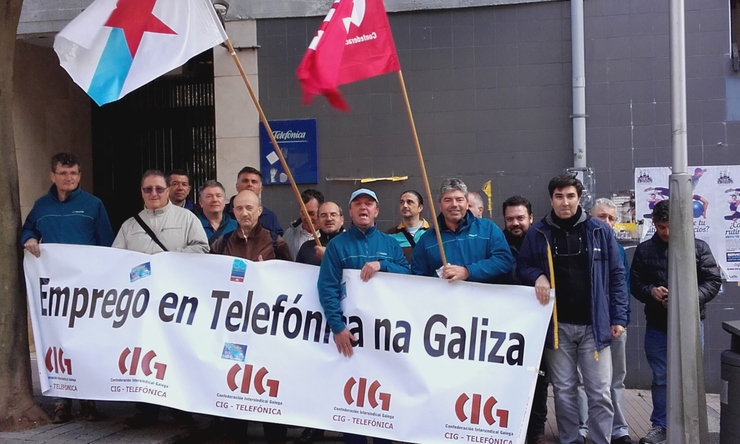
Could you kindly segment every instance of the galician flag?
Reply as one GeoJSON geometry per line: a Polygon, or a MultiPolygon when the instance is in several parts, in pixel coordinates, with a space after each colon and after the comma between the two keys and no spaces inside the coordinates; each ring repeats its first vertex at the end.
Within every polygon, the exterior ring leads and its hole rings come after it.
{"type": "Polygon", "coordinates": [[[182,65],[194,56],[226,40],[227,36],[210,1],[206,0],[96,0],[72,21],[55,37],[54,48],[60,60],[61,65],[78,85],[87,92],[99,106],[116,100],[162,75],[182,65]]]}
{"type": "Polygon", "coordinates": [[[337,86],[379,75],[400,70],[398,59],[388,19],[382,0],[336,0],[309,46],[296,73],[303,90],[303,104],[309,104],[315,95],[321,94],[325,95],[330,104],[341,110],[347,110],[348,106],[342,97],[337,86]]]}

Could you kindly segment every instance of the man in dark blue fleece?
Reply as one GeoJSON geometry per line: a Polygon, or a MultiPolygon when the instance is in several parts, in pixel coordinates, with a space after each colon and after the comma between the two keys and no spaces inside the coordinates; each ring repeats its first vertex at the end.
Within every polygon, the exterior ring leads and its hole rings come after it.
{"type": "MultiPolygon", "coordinates": [[[[345,269],[359,269],[362,281],[368,281],[377,271],[405,274],[410,274],[409,266],[397,241],[389,235],[376,229],[375,220],[379,213],[377,196],[372,190],[362,188],[352,193],[349,204],[349,213],[352,223],[351,228],[334,238],[328,243],[321,265],[318,282],[319,299],[328,323],[333,333],[338,352],[349,358],[353,355],[352,342],[357,341],[348,328],[343,318],[341,300],[346,296],[342,290],[342,276],[345,269]]],[[[347,444],[366,443],[366,437],[344,433],[344,439],[347,444]]],[[[373,441],[378,444],[390,444],[390,440],[377,438],[373,441]]]]}
{"type": "MultiPolygon", "coordinates": [[[[75,154],[59,153],[52,157],[50,178],[53,184],[48,193],[36,201],[23,226],[20,242],[33,256],[40,257],[39,242],[84,245],[111,246],[114,236],[107,213],[100,199],[82,190],[79,185],[81,175],[79,162],[75,154]]],[[[71,419],[71,399],[58,398],[52,417],[52,423],[65,423],[71,419]]],[[[102,416],[97,411],[95,401],[80,400],[82,417],[87,420],[99,420],[102,416]]]]}

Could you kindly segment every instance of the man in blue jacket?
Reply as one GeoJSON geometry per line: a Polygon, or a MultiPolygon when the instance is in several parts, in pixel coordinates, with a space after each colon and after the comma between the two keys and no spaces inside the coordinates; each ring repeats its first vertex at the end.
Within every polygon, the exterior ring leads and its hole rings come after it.
{"type": "MultiPolygon", "coordinates": [[[[79,162],[75,154],[59,153],[52,157],[50,178],[53,184],[48,193],[37,200],[27,217],[22,230],[20,242],[35,257],[40,257],[39,242],[84,245],[111,246],[114,236],[107,213],[101,200],[82,190],[79,185],[81,175],[79,162]]],[[[58,398],[52,417],[52,423],[65,423],[71,419],[71,399],[58,398]]],[[[97,411],[95,401],[80,400],[82,417],[87,420],[95,421],[103,418],[97,411]]]]}
{"type": "MultiPolygon", "coordinates": [[[[349,204],[349,213],[352,223],[350,229],[333,238],[328,244],[321,262],[318,283],[319,298],[327,321],[333,333],[337,349],[343,356],[352,357],[352,343],[358,340],[349,330],[343,318],[341,301],[345,296],[342,283],[343,269],[360,269],[360,278],[365,282],[372,278],[377,271],[404,274],[410,274],[409,266],[397,241],[375,227],[375,220],[379,213],[377,196],[372,190],[361,188],[352,193],[349,204]]],[[[366,443],[366,437],[344,433],[344,439],[347,444],[366,443]]],[[[390,440],[377,438],[373,441],[378,444],[390,444],[390,440]]]]}
{"type": "Polygon", "coordinates": [[[579,367],[583,375],[584,385],[588,400],[588,427],[591,439],[596,444],[610,444],[614,412],[612,406],[610,389],[612,376],[610,341],[622,335],[627,324],[627,312],[628,296],[625,278],[625,270],[612,229],[602,221],[589,216],[579,205],[583,187],[580,181],[572,175],[555,176],[548,185],[552,211],[528,230],[517,261],[517,274],[523,285],[534,285],[536,298],[544,305],[549,302],[551,287],[556,291],[555,312],[547,336],[545,355],[554,391],[556,416],[560,442],[567,443],[583,442],[579,434],[579,414],[577,388],[579,367]],[[549,256],[551,250],[554,276],[550,274],[549,256]]]}
{"type": "Polygon", "coordinates": [[[444,179],[439,192],[440,213],[438,220],[447,263],[443,265],[435,229],[429,229],[420,238],[413,252],[412,274],[426,276],[438,276],[450,281],[461,280],[486,283],[502,282],[508,279],[514,263],[510,249],[502,231],[490,220],[475,217],[468,209],[468,191],[466,185],[459,179],[444,179]]]}

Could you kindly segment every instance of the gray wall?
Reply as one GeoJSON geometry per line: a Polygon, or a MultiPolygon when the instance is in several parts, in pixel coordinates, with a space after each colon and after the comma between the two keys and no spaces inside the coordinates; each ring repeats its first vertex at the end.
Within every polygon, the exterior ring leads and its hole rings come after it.
{"type": "MultiPolygon", "coordinates": [[[[389,14],[433,189],[443,177],[456,176],[466,181],[471,189],[479,189],[486,180],[493,180],[494,220],[501,225],[499,205],[511,194],[521,194],[533,201],[536,218],[548,211],[546,184],[551,177],[572,165],[570,2],[542,3],[389,14]]],[[[634,187],[633,168],[670,165],[671,146],[669,88],[668,0],[630,1],[589,0],[585,2],[588,135],[588,165],[596,170],[597,196],[634,187]]],[[[318,117],[321,191],[345,207],[347,197],[359,184],[324,181],[326,177],[410,175],[409,181],[398,183],[380,182],[373,184],[381,203],[380,227],[386,229],[399,221],[396,199],[405,188],[423,189],[397,77],[394,73],[341,87],[352,109],[348,114],[333,110],[322,97],[309,106],[300,105],[301,91],[294,73],[308,44],[322,20],[318,18],[258,20],[260,98],[269,119],[318,117]]],[[[726,88],[736,80],[729,59],[729,14],[727,0],[688,0],[686,18],[689,164],[701,165],[737,164],[740,159],[740,123],[726,120],[726,88]]],[[[707,307],[705,370],[708,391],[720,389],[719,353],[729,345],[729,336],[721,330],[721,321],[737,318],[737,284],[725,284],[723,293],[707,307]]],[[[641,304],[633,299],[628,341],[629,386],[648,388],[652,377],[643,352],[644,317],[641,304]]],[[[299,214],[287,187],[267,188],[263,199],[285,222],[299,214]]]]}

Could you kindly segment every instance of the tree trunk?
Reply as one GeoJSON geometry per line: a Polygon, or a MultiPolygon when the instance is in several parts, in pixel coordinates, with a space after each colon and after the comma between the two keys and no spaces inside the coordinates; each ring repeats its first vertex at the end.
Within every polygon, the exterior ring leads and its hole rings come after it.
{"type": "Polygon", "coordinates": [[[47,423],[49,418],[33,401],[27,325],[27,306],[22,285],[21,250],[18,244],[20,229],[20,209],[17,161],[14,141],[12,107],[13,95],[13,66],[17,27],[20,15],[22,0],[0,0],[0,197],[0,251],[0,328],[0,429],[16,429],[47,423]]]}

